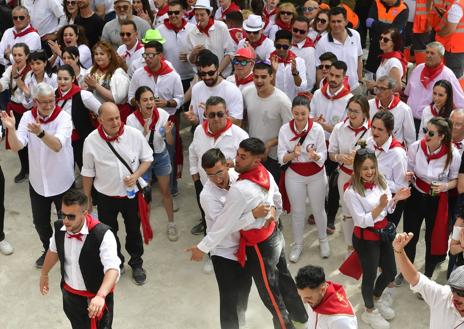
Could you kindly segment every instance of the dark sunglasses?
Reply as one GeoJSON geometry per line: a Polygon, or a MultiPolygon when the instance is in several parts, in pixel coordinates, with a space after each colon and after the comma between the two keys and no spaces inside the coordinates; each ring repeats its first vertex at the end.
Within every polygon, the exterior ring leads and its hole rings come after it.
{"type": "Polygon", "coordinates": [[[376,153],[372,150],[367,148],[361,148],[357,150],[356,154],[359,156],[362,156],[374,154],[376,153]]]}
{"type": "Polygon", "coordinates": [[[152,59],[156,57],[156,56],[160,54],[161,53],[143,53],[142,56],[145,60],[147,58],[152,59]]]}
{"type": "Polygon", "coordinates": [[[458,289],[451,287],[451,289],[452,293],[460,297],[464,297],[464,290],[458,289]]]}
{"type": "Polygon", "coordinates": [[[305,13],[309,13],[319,8],[315,7],[303,7],[303,12],[305,13]]]}
{"type": "Polygon", "coordinates": [[[211,77],[215,75],[217,71],[218,70],[214,70],[212,71],[206,71],[208,72],[200,71],[199,70],[198,75],[201,77],[207,76],[207,75],[211,77]]]}
{"type": "Polygon", "coordinates": [[[208,116],[207,114],[208,119],[214,119],[215,117],[219,118],[223,118],[225,116],[225,112],[219,111],[221,112],[212,112],[208,113],[208,116]]]}
{"type": "Polygon", "coordinates": [[[290,46],[289,45],[275,44],[275,48],[277,49],[281,49],[288,50],[290,46]]]}
{"type": "Polygon", "coordinates": [[[25,16],[12,16],[13,18],[13,20],[20,20],[21,21],[25,19],[27,17],[25,16]]]}
{"type": "Polygon", "coordinates": [[[69,5],[73,6],[76,5],[77,2],[75,1],[67,1],[66,4],[69,5]]]}
{"type": "Polygon", "coordinates": [[[58,215],[58,219],[63,220],[66,218],[68,218],[68,220],[73,221],[76,219],[76,215],[72,214],[68,214],[61,212],[59,212],[58,215]]]}
{"type": "Polygon", "coordinates": [[[433,131],[429,131],[428,129],[424,127],[423,130],[424,135],[428,135],[430,137],[434,137],[437,133],[433,131]]]}
{"type": "Polygon", "coordinates": [[[174,11],[169,11],[167,12],[169,16],[174,15],[179,15],[180,13],[180,11],[178,10],[174,11]]]}
{"type": "Polygon", "coordinates": [[[247,35],[248,34],[255,34],[255,35],[259,34],[261,30],[257,30],[259,31],[245,31],[247,35]]]}
{"type": "Polygon", "coordinates": [[[296,28],[294,28],[292,29],[294,33],[298,33],[303,35],[307,34],[307,31],[296,28]]]}
{"type": "Polygon", "coordinates": [[[317,18],[316,21],[316,23],[326,24],[327,22],[327,20],[325,19],[317,18]]]}
{"type": "Polygon", "coordinates": [[[122,10],[126,11],[128,10],[130,6],[128,5],[123,5],[121,6],[115,6],[114,9],[118,10],[122,10]]]}
{"type": "Polygon", "coordinates": [[[318,66],[318,69],[323,70],[321,69],[326,69],[326,70],[330,69],[331,65],[326,64],[328,65],[322,65],[322,64],[318,66]]]}
{"type": "Polygon", "coordinates": [[[120,37],[129,37],[133,34],[130,32],[121,32],[119,33],[120,37]]]}
{"type": "Polygon", "coordinates": [[[385,43],[387,43],[393,40],[386,37],[380,37],[379,41],[380,40],[384,42],[385,43]]]}
{"type": "Polygon", "coordinates": [[[237,65],[244,66],[248,65],[251,62],[247,60],[243,60],[233,59],[232,62],[233,65],[237,65]]]}
{"type": "Polygon", "coordinates": [[[294,13],[293,12],[285,11],[280,11],[280,14],[285,15],[293,15],[294,13]]]}

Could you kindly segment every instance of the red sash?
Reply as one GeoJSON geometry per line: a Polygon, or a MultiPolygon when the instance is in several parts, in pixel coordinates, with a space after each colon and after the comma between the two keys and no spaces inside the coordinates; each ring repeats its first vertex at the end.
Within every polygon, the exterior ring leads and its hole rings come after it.
{"type": "Polygon", "coordinates": [[[390,110],[394,109],[398,105],[401,100],[397,94],[395,94],[390,104],[387,106],[386,107],[382,106],[377,96],[375,99],[375,103],[377,108],[380,109],[385,109],[390,110]]]}
{"type": "Polygon", "coordinates": [[[270,59],[271,58],[274,56],[276,56],[278,61],[278,63],[291,64],[292,60],[297,58],[296,54],[294,53],[290,50],[288,50],[287,57],[284,59],[280,57],[277,55],[277,51],[273,51],[270,55],[270,59]]]}
{"type": "Polygon", "coordinates": [[[174,26],[169,20],[170,19],[165,19],[164,21],[164,25],[165,25],[167,29],[172,30],[176,33],[178,33],[185,28],[185,27],[187,23],[186,19],[182,19],[181,22],[181,26],[179,27],[174,26]]]}
{"type": "Polygon", "coordinates": [[[226,124],[224,128],[214,133],[210,132],[209,129],[208,120],[204,120],[203,124],[202,125],[204,131],[207,136],[216,139],[222,134],[232,127],[232,122],[230,118],[227,118],[226,124]]]}
{"type": "Polygon", "coordinates": [[[198,30],[202,33],[209,37],[209,30],[214,24],[214,19],[212,18],[210,18],[206,26],[203,29],[198,23],[197,26],[198,30]]]}
{"type": "Polygon", "coordinates": [[[401,63],[403,70],[403,77],[406,73],[407,75],[407,62],[402,52],[398,51],[392,51],[392,52],[380,54],[379,56],[382,62],[383,61],[392,58],[397,58],[401,63]]]}
{"type": "Polygon", "coordinates": [[[14,39],[24,36],[30,33],[37,32],[38,34],[38,31],[36,29],[29,25],[29,27],[22,31],[18,33],[13,30],[14,39]]]}
{"type": "MultiPolygon", "coordinates": [[[[39,122],[42,124],[47,124],[55,120],[61,111],[61,109],[59,106],[55,106],[55,107],[51,115],[46,119],[45,120],[41,118],[40,114],[39,116],[39,122]]],[[[38,115],[38,111],[37,108],[32,108],[31,113],[34,119],[37,119],[38,115]]]]}
{"type": "Polygon", "coordinates": [[[343,286],[338,284],[327,281],[328,286],[325,294],[322,300],[318,306],[312,309],[313,311],[319,314],[330,315],[345,315],[354,316],[355,314],[351,305],[347,297],[343,286]]]}
{"type": "Polygon", "coordinates": [[[349,85],[343,84],[343,89],[335,95],[333,96],[328,95],[329,83],[325,83],[320,90],[321,90],[321,92],[327,99],[332,100],[336,100],[341,98],[347,95],[351,92],[349,85]]]}
{"type": "Polygon", "coordinates": [[[107,142],[112,142],[114,141],[119,142],[119,138],[124,132],[124,125],[122,122],[118,132],[115,136],[111,137],[107,136],[103,129],[103,127],[101,124],[97,129],[99,134],[102,139],[107,142]]]}
{"type": "Polygon", "coordinates": [[[436,78],[442,72],[444,68],[444,64],[442,63],[440,64],[434,68],[430,68],[425,65],[424,66],[423,70],[421,72],[420,78],[422,85],[423,83],[424,88],[427,88],[428,84],[436,78]]]}
{"type": "Polygon", "coordinates": [[[59,87],[57,90],[57,95],[56,102],[58,103],[59,101],[68,100],[72,98],[73,96],[81,91],[81,88],[77,85],[73,83],[70,89],[64,96],[63,93],[61,89],[59,87]]]}
{"type": "MultiPolygon", "coordinates": [[[[362,228],[358,226],[355,226],[353,232],[354,235],[359,239],[371,241],[379,241],[380,239],[380,235],[366,228],[362,228]]],[[[374,224],[373,229],[380,229],[384,228],[388,225],[388,221],[385,217],[384,219],[374,224]]]]}
{"type": "MultiPolygon", "coordinates": [[[[159,119],[159,112],[156,106],[155,105],[152,112],[152,116],[151,118],[152,120],[149,127],[149,130],[153,130],[155,126],[159,119]]],[[[144,120],[142,113],[139,111],[135,111],[134,114],[138,121],[142,126],[143,127],[145,127],[145,118],[144,120]]]]}

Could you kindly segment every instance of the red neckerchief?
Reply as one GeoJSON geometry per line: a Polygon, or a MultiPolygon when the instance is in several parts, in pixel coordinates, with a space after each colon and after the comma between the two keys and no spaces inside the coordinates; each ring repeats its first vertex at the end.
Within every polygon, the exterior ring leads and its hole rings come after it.
{"type": "Polygon", "coordinates": [[[275,15],[277,12],[277,8],[272,9],[270,12],[266,9],[268,8],[264,8],[263,11],[263,15],[268,19],[271,17],[269,16],[275,15]]]}
{"type": "Polygon", "coordinates": [[[236,44],[238,44],[240,40],[241,40],[247,37],[246,36],[245,30],[244,32],[242,28],[231,28],[228,30],[231,37],[235,43],[236,44]]]}
{"type": "MultiPolygon", "coordinates": [[[[310,47],[314,48],[314,42],[308,37],[306,37],[305,41],[302,47],[302,48],[306,48],[310,47]]],[[[296,43],[294,46],[298,47],[296,43]]]]}
{"type": "Polygon", "coordinates": [[[434,104],[435,103],[431,103],[430,105],[431,113],[433,116],[434,117],[439,116],[439,112],[440,112],[436,107],[434,104]]]}
{"type": "Polygon", "coordinates": [[[172,30],[176,33],[178,33],[185,28],[186,24],[187,24],[187,20],[183,18],[181,21],[181,26],[179,27],[174,26],[169,20],[170,19],[165,19],[164,21],[164,25],[165,25],[167,29],[172,30]]]}
{"type": "Polygon", "coordinates": [[[328,93],[329,87],[329,83],[325,83],[322,87],[321,89],[321,93],[328,99],[330,100],[334,100],[339,99],[349,94],[351,91],[350,87],[343,83],[343,87],[342,90],[335,95],[334,96],[330,96],[328,93]]]}
{"type": "Polygon", "coordinates": [[[350,303],[347,297],[343,286],[338,284],[327,281],[328,286],[325,294],[320,304],[313,309],[313,311],[319,314],[330,315],[347,315],[354,316],[354,312],[350,303]]]}
{"type": "Polygon", "coordinates": [[[363,185],[364,189],[368,189],[372,190],[376,185],[375,183],[371,182],[364,182],[363,185]]]}
{"type": "MultiPolygon", "coordinates": [[[[395,147],[399,147],[404,149],[404,148],[403,144],[393,137],[392,136],[392,140],[389,147],[389,150],[395,148],[395,147]]],[[[374,144],[375,151],[376,150],[377,150],[381,152],[385,150],[382,147],[378,147],[377,144],[374,144]]]]}
{"type": "Polygon", "coordinates": [[[30,25],[29,26],[29,27],[22,31],[18,33],[13,30],[14,39],[24,36],[30,33],[37,32],[38,34],[38,31],[30,25]]]}
{"type": "Polygon", "coordinates": [[[236,74],[235,77],[235,83],[238,88],[240,85],[244,85],[248,83],[253,81],[254,77],[253,72],[251,72],[248,76],[242,79],[239,79],[236,74]]]}
{"type": "Polygon", "coordinates": [[[320,35],[317,35],[315,39],[314,38],[313,42],[315,46],[322,37],[322,34],[318,34],[320,35]]]}
{"type": "Polygon", "coordinates": [[[381,105],[380,101],[379,100],[377,96],[375,99],[376,108],[384,110],[383,109],[391,110],[395,108],[399,103],[401,100],[397,94],[395,94],[394,93],[393,98],[389,105],[385,107],[381,105]]]}
{"type": "Polygon", "coordinates": [[[379,57],[382,60],[380,61],[386,60],[392,58],[397,58],[401,63],[403,70],[403,77],[407,72],[407,62],[402,52],[398,51],[392,51],[392,52],[380,54],[379,57]]]}
{"type": "MultiPolygon", "coordinates": [[[[143,48],[143,45],[138,39],[137,42],[135,46],[133,47],[134,49],[134,53],[140,49],[143,48]]],[[[131,57],[131,53],[129,52],[129,48],[128,50],[126,45],[126,51],[124,55],[124,58],[131,57]]]]}
{"type": "Polygon", "coordinates": [[[428,164],[431,160],[433,160],[438,159],[442,157],[447,154],[448,149],[447,148],[445,145],[441,145],[441,147],[438,153],[430,155],[428,152],[428,149],[426,145],[426,141],[424,137],[420,142],[420,146],[423,152],[427,159],[428,164]]]}
{"type": "Polygon", "coordinates": [[[227,118],[226,124],[224,128],[214,133],[212,133],[209,129],[209,127],[208,120],[204,120],[202,126],[206,135],[215,139],[216,139],[222,134],[232,127],[232,122],[230,118],[227,118]]]}
{"type": "MultiPolygon", "coordinates": [[[[30,65],[26,65],[21,71],[22,72],[18,72],[20,78],[24,81],[25,76],[31,71],[31,69],[30,65]]],[[[10,83],[12,83],[14,79],[12,77],[10,83]]],[[[11,75],[13,75],[13,69],[11,72],[11,75]]]]}
{"type": "Polygon", "coordinates": [[[421,82],[426,89],[428,85],[428,84],[436,78],[443,71],[444,67],[444,66],[443,62],[438,65],[438,66],[434,68],[430,68],[425,65],[424,66],[423,70],[421,71],[420,78],[421,82]]]}
{"type": "Polygon", "coordinates": [[[200,32],[206,34],[206,36],[209,36],[209,30],[214,24],[214,19],[212,18],[210,18],[207,24],[203,29],[200,25],[201,24],[197,24],[197,27],[200,32]]]}
{"type": "Polygon", "coordinates": [[[124,123],[121,122],[121,125],[117,134],[115,135],[117,136],[111,137],[107,136],[103,129],[103,126],[101,125],[97,128],[99,134],[102,139],[108,142],[110,142],[114,141],[119,142],[119,138],[124,132],[124,123]]]}
{"type": "MultiPolygon", "coordinates": [[[[149,128],[149,130],[153,130],[155,126],[159,119],[159,112],[156,106],[157,105],[155,105],[152,112],[151,122],[149,128]]],[[[141,112],[142,111],[135,111],[134,114],[137,119],[142,126],[145,127],[145,123],[146,123],[141,112]]]]}
{"type": "Polygon", "coordinates": [[[190,20],[193,16],[194,18],[194,10],[193,8],[189,11],[186,10],[184,14],[184,17],[188,20],[190,20]]]}
{"type": "Polygon", "coordinates": [[[258,185],[268,191],[269,191],[270,187],[270,178],[269,173],[265,167],[260,163],[256,166],[256,167],[246,172],[239,175],[238,180],[248,180],[258,185]]]}
{"type": "MultiPolygon", "coordinates": [[[[89,232],[91,232],[94,228],[96,225],[100,223],[97,219],[93,218],[91,215],[87,214],[86,217],[86,222],[88,229],[89,232]]],[[[82,237],[85,235],[81,232],[74,234],[67,232],[66,231],[68,239],[69,238],[74,238],[80,240],[78,241],[82,241],[82,237]]]]}
{"type": "Polygon", "coordinates": [[[153,72],[151,70],[146,64],[144,67],[144,69],[147,73],[149,77],[154,76],[158,76],[165,75],[173,71],[173,70],[163,59],[161,60],[160,61],[160,67],[157,71],[153,72]]]}
{"type": "Polygon", "coordinates": [[[270,54],[270,58],[273,58],[271,57],[276,56],[278,60],[278,63],[291,64],[292,60],[297,58],[296,54],[294,53],[290,50],[288,50],[287,57],[284,59],[278,56],[276,50],[275,50],[270,54]]]}
{"type": "Polygon", "coordinates": [[[283,22],[280,18],[280,16],[277,16],[275,20],[275,25],[279,26],[282,30],[292,31],[291,30],[292,24],[291,22],[287,24],[283,22]]]}
{"type": "Polygon", "coordinates": [[[169,8],[168,4],[164,4],[166,5],[164,6],[160,9],[158,11],[156,15],[158,17],[160,17],[164,15],[168,12],[169,8]]]}
{"type": "Polygon", "coordinates": [[[41,116],[39,114],[38,116],[38,111],[36,107],[32,108],[31,113],[33,117],[36,121],[37,117],[39,117],[39,122],[42,124],[46,124],[51,122],[54,121],[62,110],[59,106],[55,106],[55,107],[52,113],[47,119],[43,120],[41,116]]]}
{"type": "Polygon", "coordinates": [[[262,34],[260,38],[257,42],[253,43],[247,38],[246,40],[250,43],[251,46],[255,49],[260,46],[261,46],[264,41],[265,41],[267,37],[263,34],[262,34]]]}
{"type": "Polygon", "coordinates": [[[57,90],[57,95],[56,102],[71,99],[73,96],[81,91],[81,88],[75,84],[73,83],[71,87],[64,96],[63,93],[61,89],[59,87],[57,90]]]}
{"type": "Polygon", "coordinates": [[[457,149],[461,150],[463,148],[462,141],[462,140],[458,142],[453,142],[453,143],[456,147],[457,149]]]}
{"type": "Polygon", "coordinates": [[[308,128],[299,133],[296,130],[295,124],[295,120],[293,118],[289,123],[289,125],[290,129],[294,135],[295,136],[291,138],[290,141],[294,141],[298,139],[302,139],[306,138],[307,134],[309,133],[312,128],[313,124],[313,120],[310,118],[308,118],[308,128]]]}
{"type": "Polygon", "coordinates": [[[231,3],[227,9],[223,10],[222,11],[221,19],[225,19],[225,17],[228,13],[235,12],[240,12],[240,7],[236,4],[233,2],[231,2],[231,3]]]}
{"type": "Polygon", "coordinates": [[[363,125],[361,127],[355,128],[351,127],[351,126],[349,123],[347,127],[355,133],[355,136],[359,135],[357,134],[364,131],[368,129],[363,125]]]}

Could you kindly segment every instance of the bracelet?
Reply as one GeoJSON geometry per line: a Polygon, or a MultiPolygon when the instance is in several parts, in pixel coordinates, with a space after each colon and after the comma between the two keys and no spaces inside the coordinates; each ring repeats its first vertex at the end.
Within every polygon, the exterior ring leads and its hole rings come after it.
{"type": "Polygon", "coordinates": [[[403,248],[401,251],[398,251],[394,249],[394,252],[397,254],[401,254],[405,251],[404,250],[403,248]]]}

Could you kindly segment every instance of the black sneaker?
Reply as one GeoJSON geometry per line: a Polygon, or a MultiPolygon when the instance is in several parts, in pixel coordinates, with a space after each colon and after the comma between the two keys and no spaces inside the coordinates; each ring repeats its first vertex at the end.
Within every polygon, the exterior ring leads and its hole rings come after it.
{"type": "Polygon", "coordinates": [[[134,280],[137,285],[141,285],[145,284],[146,280],[146,275],[145,271],[142,267],[132,268],[132,276],[134,280]]]}
{"type": "Polygon", "coordinates": [[[24,181],[28,178],[28,173],[24,172],[25,171],[20,171],[18,175],[15,176],[14,181],[16,183],[20,183],[24,181]]]}
{"type": "Polygon", "coordinates": [[[36,268],[41,269],[43,266],[46,254],[46,252],[42,252],[44,253],[36,260],[35,265],[36,268]]]}
{"type": "Polygon", "coordinates": [[[194,235],[199,235],[204,234],[205,227],[204,227],[203,223],[200,223],[196,225],[191,229],[191,234],[194,235]]]}

